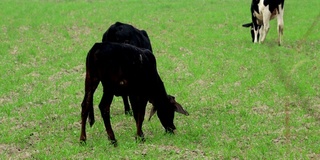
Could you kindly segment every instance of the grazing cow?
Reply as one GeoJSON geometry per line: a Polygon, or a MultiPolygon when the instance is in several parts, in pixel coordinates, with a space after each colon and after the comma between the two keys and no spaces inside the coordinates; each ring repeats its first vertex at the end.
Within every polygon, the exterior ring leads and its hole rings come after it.
{"type": "Polygon", "coordinates": [[[262,43],[264,41],[269,30],[269,21],[276,17],[277,17],[278,45],[280,46],[281,44],[284,24],[283,20],[284,10],[284,0],[252,0],[251,6],[251,10],[252,22],[250,23],[244,24],[241,26],[246,27],[250,27],[251,29],[251,34],[253,43],[261,42],[262,43]]]}
{"type": "Polygon", "coordinates": [[[116,24],[111,25],[108,29],[104,34],[102,40],[102,42],[106,42],[107,41],[111,42],[124,43],[130,44],[140,48],[148,49],[152,52],[151,42],[147,33],[145,30],[140,30],[132,26],[132,25],[119,22],[114,23],[116,24]]]}
{"type": "MultiPolygon", "coordinates": [[[[115,24],[111,25],[108,29],[103,35],[102,42],[110,42],[125,43],[133,45],[137,47],[142,48],[149,49],[152,53],[152,49],[150,40],[146,31],[138,29],[129,24],[122,23],[120,22],[116,22],[115,24]]],[[[127,96],[122,94],[122,98],[124,103],[125,114],[131,114],[130,107],[127,96]]]]}
{"type": "MultiPolygon", "coordinates": [[[[89,121],[90,119],[90,113],[93,108],[93,94],[95,89],[101,80],[103,88],[103,95],[99,107],[109,139],[116,146],[117,142],[110,122],[110,106],[114,96],[128,95],[130,100],[137,129],[136,135],[144,141],[144,135],[142,131],[142,124],[144,120],[146,104],[149,100],[153,105],[151,117],[156,111],[160,121],[166,132],[172,133],[176,128],[173,122],[175,111],[183,114],[188,115],[188,112],[184,110],[180,104],[175,101],[174,97],[170,96],[167,94],[163,83],[157,71],[156,60],[151,51],[138,48],[131,45],[107,42],[103,43],[96,43],[88,53],[86,61],[85,95],[82,104],[81,118],[82,122],[81,129],[80,141],[85,142],[86,140],[86,121],[89,114],[89,121]]],[[[95,121],[91,121],[90,123],[91,127],[95,121]]]]}

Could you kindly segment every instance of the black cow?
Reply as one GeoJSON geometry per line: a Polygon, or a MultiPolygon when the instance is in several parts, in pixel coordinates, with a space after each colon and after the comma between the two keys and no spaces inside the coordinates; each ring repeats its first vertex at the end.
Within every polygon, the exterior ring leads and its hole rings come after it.
{"type": "MultiPolygon", "coordinates": [[[[80,141],[85,142],[86,140],[86,122],[88,115],[90,120],[91,109],[93,111],[93,93],[101,80],[103,87],[103,95],[99,107],[108,135],[109,140],[111,140],[112,144],[116,145],[116,139],[110,123],[110,106],[114,96],[128,95],[130,100],[137,129],[137,136],[144,140],[144,135],[142,131],[142,124],[144,120],[146,104],[149,100],[153,105],[153,114],[156,110],[158,117],[166,132],[172,133],[176,128],[173,122],[175,111],[183,114],[188,115],[188,112],[184,110],[180,104],[175,101],[174,97],[170,96],[167,94],[163,83],[157,71],[156,60],[151,51],[138,48],[131,45],[107,42],[102,43],[96,43],[88,53],[86,61],[85,95],[81,107],[82,105],[81,117],[82,117],[80,141]]],[[[90,121],[91,127],[95,121],[90,121]]]]}
{"type": "Polygon", "coordinates": [[[142,48],[148,49],[152,52],[151,42],[147,33],[145,30],[140,30],[129,24],[122,23],[120,22],[116,22],[115,24],[111,25],[108,29],[103,35],[102,42],[106,42],[107,41],[112,42],[125,43],[133,45],[137,47],[142,48]]]}
{"type": "MultiPolygon", "coordinates": [[[[111,25],[108,29],[103,35],[102,42],[108,42],[106,41],[112,42],[125,43],[133,45],[137,47],[142,48],[148,49],[152,52],[151,42],[147,33],[145,30],[140,30],[132,26],[132,25],[119,22],[114,23],[116,24],[111,25]]],[[[124,103],[125,114],[131,114],[130,107],[127,96],[122,94],[122,98],[124,103]]]]}
{"type": "Polygon", "coordinates": [[[277,17],[277,21],[278,25],[277,24],[278,38],[278,45],[280,46],[282,42],[283,29],[284,25],[283,19],[284,11],[284,0],[252,0],[251,6],[251,10],[252,22],[250,23],[244,24],[241,26],[246,27],[250,27],[251,29],[252,42],[257,43],[257,42],[261,43],[264,41],[269,30],[269,21],[276,17],[277,17]]]}

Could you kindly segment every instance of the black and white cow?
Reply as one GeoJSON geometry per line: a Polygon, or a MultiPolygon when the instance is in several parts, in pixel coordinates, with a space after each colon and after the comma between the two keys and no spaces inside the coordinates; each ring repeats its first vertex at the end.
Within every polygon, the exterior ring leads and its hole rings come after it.
{"type": "Polygon", "coordinates": [[[281,44],[284,24],[283,20],[284,10],[284,0],[252,0],[251,7],[252,22],[250,23],[244,24],[241,26],[246,27],[251,27],[251,34],[253,43],[257,43],[257,42],[261,43],[264,41],[269,30],[269,21],[277,17],[277,25],[278,37],[278,41],[279,47],[281,44]]]}

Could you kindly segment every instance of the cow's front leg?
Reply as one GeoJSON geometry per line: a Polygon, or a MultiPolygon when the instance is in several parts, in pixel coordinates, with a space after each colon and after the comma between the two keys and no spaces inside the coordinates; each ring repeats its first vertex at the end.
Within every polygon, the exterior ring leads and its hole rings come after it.
{"type": "Polygon", "coordinates": [[[263,32],[264,27],[265,26],[261,25],[258,30],[258,34],[257,38],[259,43],[262,43],[261,39],[262,39],[264,33],[263,32]]]}
{"type": "Polygon", "coordinates": [[[110,106],[113,98],[113,94],[109,94],[104,92],[103,95],[103,96],[99,105],[99,110],[100,108],[101,115],[103,119],[107,134],[108,134],[108,138],[114,146],[117,146],[117,139],[116,141],[115,136],[111,126],[110,119],[110,106]]]}
{"type": "Polygon", "coordinates": [[[268,6],[263,12],[263,26],[261,38],[261,43],[263,43],[266,37],[269,30],[270,26],[269,22],[271,18],[271,13],[268,8],[268,6]]]}
{"type": "Polygon", "coordinates": [[[277,20],[277,24],[278,38],[278,45],[281,46],[283,33],[284,25],[283,17],[284,13],[284,9],[281,4],[280,6],[279,4],[278,9],[277,20]]]}
{"type": "Polygon", "coordinates": [[[136,122],[137,133],[136,131],[137,136],[136,139],[141,141],[144,142],[145,140],[144,135],[142,130],[143,120],[144,122],[145,111],[148,100],[146,97],[138,96],[129,96],[131,105],[132,107],[134,118],[136,122]]]}

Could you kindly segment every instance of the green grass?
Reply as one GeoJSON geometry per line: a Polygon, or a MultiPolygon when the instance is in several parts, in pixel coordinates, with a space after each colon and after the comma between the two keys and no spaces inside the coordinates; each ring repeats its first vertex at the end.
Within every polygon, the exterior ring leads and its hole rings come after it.
{"type": "Polygon", "coordinates": [[[277,47],[276,19],[272,21],[270,31],[264,44],[252,44],[249,30],[240,26],[250,21],[250,1],[241,0],[211,1],[140,1],[136,0],[124,1],[63,1],[53,0],[43,1],[1,0],[0,5],[0,70],[1,74],[0,93],[0,159],[139,159],[143,158],[150,159],[320,159],[320,153],[320,46],[319,13],[320,1],[314,0],[306,3],[296,0],[286,1],[284,20],[285,25],[283,46],[277,47]],[[111,110],[113,128],[119,143],[117,148],[112,147],[107,140],[107,135],[97,106],[102,94],[101,85],[96,93],[94,98],[96,123],[92,128],[87,128],[88,143],[83,146],[79,144],[81,103],[84,92],[85,58],[88,51],[94,43],[100,41],[105,30],[116,21],[129,23],[148,32],[157,59],[158,69],[168,92],[175,97],[191,115],[187,117],[176,113],[175,122],[177,129],[177,135],[166,135],[156,116],[150,122],[145,121],[143,128],[146,138],[146,143],[136,143],[134,137],[136,127],[132,117],[125,116],[121,98],[115,98],[111,110]]]}

